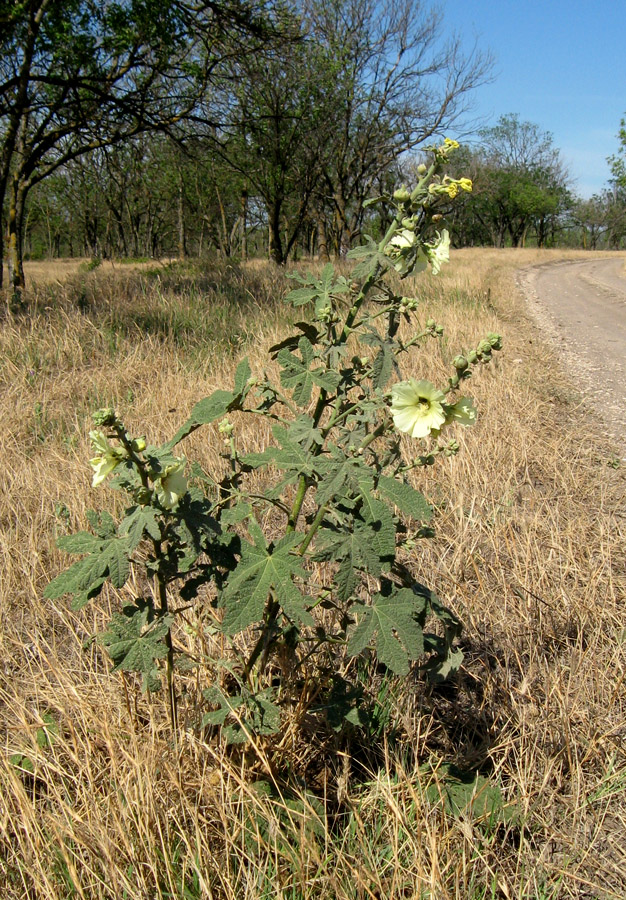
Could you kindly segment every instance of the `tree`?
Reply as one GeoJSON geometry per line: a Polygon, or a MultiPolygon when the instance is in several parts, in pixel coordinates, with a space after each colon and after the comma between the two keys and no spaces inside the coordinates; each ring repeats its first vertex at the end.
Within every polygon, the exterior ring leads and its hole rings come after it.
{"type": "Polygon", "coordinates": [[[470,92],[488,79],[491,63],[489,57],[474,51],[467,56],[462,53],[459,40],[445,38],[442,17],[418,0],[400,4],[388,0],[378,3],[368,0],[317,0],[305,6],[305,21],[312,37],[334,63],[330,73],[329,117],[332,124],[324,147],[320,148],[322,179],[316,195],[316,219],[324,226],[327,242],[337,255],[343,254],[360,233],[365,213],[363,203],[390,171],[397,169],[402,156],[436,134],[446,133],[466,112],[470,92]]]}
{"type": "MultiPolygon", "coordinates": [[[[213,145],[236,174],[244,179],[252,192],[263,201],[267,217],[270,256],[279,266],[285,263],[297,240],[306,217],[312,192],[320,178],[319,148],[324,142],[320,132],[327,133],[329,109],[325,92],[329,77],[329,61],[315,44],[301,35],[288,46],[230,61],[224,100],[229,125],[213,136],[213,145]]],[[[296,36],[299,25],[290,19],[290,28],[296,36]]]]}
{"type": "Polygon", "coordinates": [[[25,0],[0,4],[2,39],[0,59],[0,209],[9,187],[8,230],[9,269],[13,286],[19,289],[24,283],[21,245],[26,197],[33,187],[69,162],[102,147],[115,145],[144,132],[175,131],[183,121],[193,117],[199,100],[204,96],[217,62],[233,51],[229,38],[238,34],[263,34],[263,26],[256,0],[221,0],[217,3],[194,0],[124,0],[105,4],[92,0],[25,0]]]}
{"type": "Polygon", "coordinates": [[[395,172],[402,155],[437,132],[447,129],[465,112],[468,93],[486,78],[490,61],[476,52],[464,57],[456,40],[445,42],[440,16],[427,11],[418,0],[402,5],[371,0],[306,0],[302,12],[302,40],[285,51],[232,61],[229,77],[232,88],[227,105],[234,114],[233,127],[219,132],[222,152],[236,170],[245,175],[266,206],[273,259],[283,263],[306,226],[316,228],[320,255],[343,254],[359,234],[363,223],[363,201],[395,172]]]}
{"type": "Polygon", "coordinates": [[[469,158],[474,190],[458,213],[457,222],[468,216],[478,225],[484,241],[488,238],[496,246],[503,247],[508,237],[513,247],[524,246],[530,232],[534,233],[538,246],[545,246],[549,239],[553,239],[562,215],[571,203],[568,187],[569,177],[550,133],[543,131],[533,123],[520,121],[516,114],[501,116],[496,125],[480,130],[481,144],[475,151],[466,153],[469,158]]]}

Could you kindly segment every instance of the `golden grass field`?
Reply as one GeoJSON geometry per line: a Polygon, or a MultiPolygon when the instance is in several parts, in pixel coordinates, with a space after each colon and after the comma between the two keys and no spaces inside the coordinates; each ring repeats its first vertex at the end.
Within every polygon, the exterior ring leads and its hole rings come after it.
{"type": "MultiPolygon", "coordinates": [[[[368,748],[300,735],[288,724],[280,738],[239,756],[188,725],[176,750],[171,743],[164,696],[143,696],[132,678],[108,675],[109,661],[98,648],[82,646],[122,598],[112,588],[78,614],[65,601],[42,601],[43,588],[69,561],[55,546],[55,536],[85,526],[85,508],[120,504],[112,490],[90,488],[90,411],[113,404],[132,430],[155,443],[169,438],[197,400],[231,381],[234,367],[245,351],[259,373],[267,363],[266,348],[285,333],[287,319],[279,301],[289,285],[281,272],[266,265],[161,268],[156,275],[120,267],[86,272],[69,263],[33,270],[28,312],[1,320],[0,600],[0,896],[9,900],[204,898],[306,900],[423,900],[617,900],[623,898],[626,863],[626,471],[542,336],[529,319],[515,285],[515,269],[572,254],[531,250],[458,250],[438,280],[426,275],[414,282],[422,319],[432,316],[446,328],[444,338],[416,353],[410,374],[443,381],[452,356],[494,330],[503,334],[504,349],[465,389],[480,407],[477,427],[459,432],[460,455],[419,471],[416,484],[435,505],[434,538],[423,542],[412,563],[417,577],[434,588],[465,622],[463,669],[447,686],[427,686],[417,678],[388,682],[385,709],[396,739],[380,734],[368,748]],[[502,802],[488,809],[478,797],[459,812],[442,803],[449,764],[478,775],[476,790],[499,789],[502,802]],[[269,783],[270,794],[254,788],[260,778],[269,783]]],[[[184,452],[215,472],[221,465],[216,429],[204,429],[189,440],[184,452]]],[[[247,449],[263,447],[267,431],[251,429],[241,436],[247,449]]],[[[193,721],[194,686],[181,699],[184,724],[193,721]]]]}

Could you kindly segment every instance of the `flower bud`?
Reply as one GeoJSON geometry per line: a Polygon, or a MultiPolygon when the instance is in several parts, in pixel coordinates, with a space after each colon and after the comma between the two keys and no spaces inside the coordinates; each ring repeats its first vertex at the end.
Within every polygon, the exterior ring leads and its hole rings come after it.
{"type": "Polygon", "coordinates": [[[478,355],[476,351],[472,349],[468,354],[467,358],[469,363],[472,364],[476,363],[478,359],[478,355]]]}
{"type": "Polygon", "coordinates": [[[234,427],[226,417],[219,423],[218,428],[219,433],[228,436],[233,432],[234,427]]]}
{"type": "Polygon", "coordinates": [[[116,420],[116,416],[113,408],[102,408],[96,411],[92,415],[92,420],[96,426],[111,426],[115,424],[116,420]]]}
{"type": "Polygon", "coordinates": [[[465,356],[461,355],[455,357],[452,364],[457,370],[461,372],[465,371],[468,367],[468,361],[465,356]]]}
{"type": "Polygon", "coordinates": [[[396,202],[401,203],[407,203],[410,199],[410,194],[406,187],[404,186],[394,191],[393,198],[396,202]]]}
{"type": "Polygon", "coordinates": [[[404,218],[401,223],[404,228],[410,231],[415,231],[415,221],[411,218],[404,218]]]}
{"type": "Polygon", "coordinates": [[[491,353],[492,345],[488,340],[483,340],[478,344],[477,351],[482,354],[491,353]]]}
{"type": "Polygon", "coordinates": [[[502,347],[502,340],[500,335],[496,333],[489,333],[486,338],[493,350],[500,350],[502,347]]]}
{"type": "Polygon", "coordinates": [[[417,173],[421,176],[422,176],[427,173],[427,168],[425,164],[422,163],[418,165],[417,169],[417,173]]]}
{"type": "Polygon", "coordinates": [[[432,222],[436,223],[437,222],[441,221],[443,219],[443,215],[439,213],[432,215],[432,222]]]}
{"type": "Polygon", "coordinates": [[[146,440],[143,438],[139,438],[132,441],[131,447],[134,452],[143,452],[146,448],[146,440]]]}
{"type": "Polygon", "coordinates": [[[431,329],[435,328],[436,324],[436,322],[431,318],[430,318],[426,321],[425,326],[427,329],[431,329]]]}

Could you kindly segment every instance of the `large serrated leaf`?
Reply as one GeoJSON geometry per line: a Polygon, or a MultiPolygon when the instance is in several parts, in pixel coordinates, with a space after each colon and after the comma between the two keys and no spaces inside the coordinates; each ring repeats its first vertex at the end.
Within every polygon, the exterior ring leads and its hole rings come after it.
{"type": "Polygon", "coordinates": [[[284,300],[295,306],[299,306],[315,300],[317,309],[331,305],[333,295],[347,292],[350,288],[343,275],[334,282],[334,268],[331,263],[327,263],[322,271],[319,280],[309,273],[306,277],[296,275],[290,277],[295,277],[305,286],[291,291],[284,300]]]}
{"type": "Polygon", "coordinates": [[[379,493],[387,500],[396,506],[404,515],[409,516],[417,520],[427,522],[432,518],[432,509],[422,494],[411,486],[392,477],[382,475],[379,479],[378,486],[379,493]]]}
{"type": "Polygon", "coordinates": [[[375,639],[377,659],[397,675],[406,675],[409,670],[409,661],[416,659],[424,653],[423,632],[415,617],[418,598],[410,588],[404,588],[387,594],[379,593],[372,598],[371,605],[361,605],[353,607],[360,619],[348,642],[348,653],[353,656],[358,655],[375,639]]]}
{"type": "Polygon", "coordinates": [[[98,552],[77,561],[51,581],[44,590],[43,595],[45,599],[57,599],[65,594],[71,594],[87,591],[107,573],[107,563],[98,552]]]}
{"type": "Polygon", "coordinates": [[[306,600],[292,581],[294,577],[306,579],[306,571],[302,568],[300,559],[291,552],[295,545],[303,540],[303,535],[294,532],[284,538],[272,549],[243,542],[241,560],[230,574],[220,599],[226,610],[222,627],[226,634],[235,634],[260,620],[268,597],[271,591],[289,617],[306,625],[313,625],[314,621],[306,607],[306,600]]]}
{"type": "Polygon", "coordinates": [[[103,540],[88,532],[81,531],[71,535],[66,535],[58,538],[56,543],[58,548],[70,553],[77,554],[81,554],[90,553],[99,548],[103,540]]]}
{"type": "Polygon", "coordinates": [[[248,454],[241,458],[242,463],[255,467],[271,464],[284,471],[291,472],[296,476],[300,474],[312,474],[314,459],[310,452],[303,447],[297,439],[298,432],[294,429],[295,423],[288,430],[276,424],[272,429],[273,435],[280,447],[270,447],[260,453],[248,454]]]}
{"type": "Polygon", "coordinates": [[[293,400],[302,407],[309,402],[314,384],[330,392],[336,389],[340,381],[340,376],[337,372],[321,367],[311,370],[311,365],[314,359],[314,351],[313,346],[307,337],[303,335],[298,342],[298,348],[301,354],[301,359],[285,347],[279,351],[277,358],[282,367],[280,374],[280,379],[283,386],[293,390],[293,400]]]}
{"type": "Polygon", "coordinates": [[[201,400],[193,407],[190,418],[183,425],[170,441],[163,448],[170,450],[185,437],[202,425],[211,423],[216,420],[225,416],[237,396],[231,392],[217,389],[213,394],[201,400]]]}
{"type": "Polygon", "coordinates": [[[395,554],[396,545],[395,541],[396,533],[394,522],[390,511],[385,503],[372,497],[369,492],[363,491],[362,507],[363,523],[357,522],[356,528],[362,536],[367,528],[367,538],[369,545],[373,548],[381,562],[383,569],[385,564],[391,561],[395,554]]]}
{"type": "Polygon", "coordinates": [[[353,497],[357,496],[364,490],[366,485],[373,486],[373,472],[359,457],[350,456],[334,444],[329,444],[329,456],[321,456],[316,458],[315,469],[318,480],[316,499],[320,507],[334,498],[349,495],[353,497]]]}
{"type": "Polygon", "coordinates": [[[114,664],[112,671],[130,671],[142,674],[145,689],[155,690],[160,684],[155,661],[168,655],[166,639],[172,620],[170,616],[154,618],[154,612],[149,603],[139,601],[137,605],[124,607],[122,614],[116,613],[112,618],[106,631],[98,635],[97,642],[105,646],[114,664]]]}
{"type": "Polygon", "coordinates": [[[125,583],[128,577],[130,569],[128,542],[123,539],[114,539],[108,542],[101,553],[101,558],[105,561],[109,576],[113,585],[117,588],[121,588],[125,583]]]}
{"type": "Polygon", "coordinates": [[[396,345],[394,341],[385,340],[372,326],[369,331],[363,335],[362,342],[370,346],[378,348],[378,352],[374,360],[372,368],[372,380],[375,388],[383,388],[390,379],[394,366],[397,366],[394,352],[396,345]]]}
{"type": "Polygon", "coordinates": [[[234,391],[237,396],[243,394],[251,375],[251,369],[247,356],[238,364],[235,374],[234,387],[234,391]]]}
{"type": "Polygon", "coordinates": [[[144,535],[146,533],[155,540],[161,540],[161,530],[156,511],[151,506],[135,506],[130,509],[126,517],[120,524],[120,534],[128,536],[128,550],[131,550],[138,546],[144,535]]]}

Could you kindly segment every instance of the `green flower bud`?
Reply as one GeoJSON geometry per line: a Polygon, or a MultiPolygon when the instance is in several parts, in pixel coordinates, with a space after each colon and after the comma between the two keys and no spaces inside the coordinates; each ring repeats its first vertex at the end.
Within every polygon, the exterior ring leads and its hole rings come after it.
{"type": "Polygon", "coordinates": [[[465,356],[461,355],[455,357],[452,364],[459,372],[465,371],[468,367],[468,361],[465,356]]]}
{"type": "Polygon", "coordinates": [[[469,352],[467,357],[469,364],[475,364],[478,360],[478,356],[477,351],[473,350],[469,352]]]}
{"type": "Polygon", "coordinates": [[[111,426],[115,424],[116,420],[115,411],[111,407],[107,408],[102,408],[96,411],[92,415],[92,420],[96,426],[111,426]]]}
{"type": "Polygon", "coordinates": [[[427,173],[427,168],[425,164],[422,163],[418,165],[417,169],[417,173],[421,176],[427,173]]]}
{"type": "Polygon", "coordinates": [[[131,447],[134,452],[143,452],[146,448],[146,440],[143,438],[139,438],[132,441],[131,447]]]}
{"type": "Polygon", "coordinates": [[[454,374],[456,375],[450,377],[449,380],[449,386],[452,388],[456,388],[459,384],[460,379],[458,374],[454,374]]]}
{"type": "Polygon", "coordinates": [[[410,199],[410,194],[406,187],[404,186],[394,191],[393,198],[396,202],[401,203],[407,203],[410,199]]]}
{"type": "Polygon", "coordinates": [[[153,492],[148,488],[142,487],[137,489],[134,495],[138,503],[143,506],[149,504],[152,497],[153,492]]]}
{"type": "Polygon", "coordinates": [[[431,318],[430,318],[425,322],[425,327],[428,329],[434,329],[436,326],[436,321],[431,318]]]}
{"type": "Polygon", "coordinates": [[[436,326],[435,327],[435,332],[438,336],[443,335],[444,331],[444,327],[439,325],[438,325],[436,326]]]}
{"type": "Polygon", "coordinates": [[[496,333],[489,333],[486,339],[494,350],[500,350],[502,347],[502,340],[500,335],[496,333]]]}
{"type": "Polygon", "coordinates": [[[491,343],[487,340],[482,340],[478,345],[477,350],[479,354],[491,353],[492,348],[491,343]]]}
{"type": "Polygon", "coordinates": [[[401,223],[404,228],[410,231],[415,231],[415,221],[411,218],[404,218],[401,223]]]}

